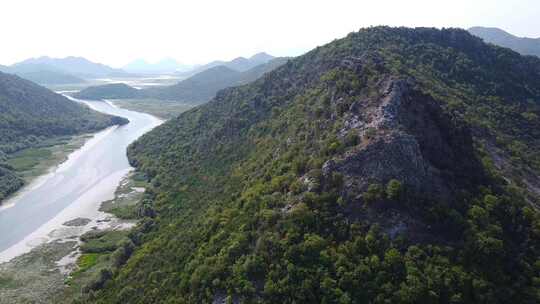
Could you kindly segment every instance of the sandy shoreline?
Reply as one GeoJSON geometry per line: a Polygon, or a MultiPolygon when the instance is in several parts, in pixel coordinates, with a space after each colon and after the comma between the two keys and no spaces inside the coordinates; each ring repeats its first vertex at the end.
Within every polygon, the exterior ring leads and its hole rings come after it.
{"type": "Polygon", "coordinates": [[[131,169],[113,175],[102,181],[84,194],[76,201],[63,210],[51,220],[16,244],[4,251],[0,253],[0,263],[7,262],[16,257],[29,252],[33,249],[42,244],[57,241],[63,241],[67,239],[75,239],[87,232],[93,229],[105,230],[114,228],[119,224],[113,216],[99,210],[102,202],[110,200],[114,198],[114,192],[122,179],[131,171],[131,169]],[[88,224],[82,227],[68,227],[63,224],[77,218],[86,218],[91,220],[88,224]]]}

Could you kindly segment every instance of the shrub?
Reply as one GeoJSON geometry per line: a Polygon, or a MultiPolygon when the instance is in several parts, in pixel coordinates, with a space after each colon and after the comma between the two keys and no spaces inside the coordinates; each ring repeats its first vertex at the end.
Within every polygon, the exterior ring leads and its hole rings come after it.
{"type": "Polygon", "coordinates": [[[375,128],[369,128],[365,131],[364,135],[367,139],[371,139],[375,136],[377,132],[375,128]]]}
{"type": "Polygon", "coordinates": [[[384,193],[383,188],[380,184],[376,183],[377,184],[370,184],[367,189],[367,190],[363,195],[363,197],[366,203],[371,203],[382,200],[383,198],[384,193]]]}
{"type": "Polygon", "coordinates": [[[391,179],[387,184],[386,189],[386,197],[391,200],[397,200],[401,197],[402,191],[402,186],[401,182],[395,179],[391,179]]]}
{"type": "Polygon", "coordinates": [[[360,142],[360,140],[358,136],[355,132],[351,132],[347,134],[344,140],[344,144],[346,147],[350,147],[358,145],[360,142]]]}

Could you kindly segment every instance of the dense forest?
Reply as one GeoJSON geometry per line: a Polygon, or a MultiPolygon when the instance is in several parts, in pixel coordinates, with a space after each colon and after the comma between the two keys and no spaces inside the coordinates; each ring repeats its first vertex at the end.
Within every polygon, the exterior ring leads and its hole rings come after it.
{"type": "Polygon", "coordinates": [[[147,98],[185,102],[192,104],[196,104],[203,103],[211,99],[220,90],[229,87],[250,83],[287,62],[288,58],[275,58],[263,64],[258,65],[245,71],[238,71],[223,65],[214,66],[200,72],[174,85],[137,90],[124,84],[111,84],[86,88],[74,95],[78,98],[95,100],[104,99],[143,99],[147,98]]]}
{"type": "Polygon", "coordinates": [[[22,186],[22,181],[5,162],[11,154],[26,148],[38,146],[53,137],[93,132],[115,124],[124,124],[128,122],[123,118],[105,115],[94,111],[87,107],[72,101],[47,89],[14,75],[0,73],[0,200],[16,190],[22,186]]]}
{"type": "Polygon", "coordinates": [[[540,218],[538,212],[540,156],[540,60],[487,44],[463,30],[451,29],[373,27],[364,29],[295,58],[251,84],[220,91],[213,100],[161,125],[138,140],[127,150],[131,163],[148,176],[151,186],[140,206],[141,223],[130,234],[130,239],[113,253],[114,267],[102,269],[95,283],[88,286],[82,303],[537,303],[540,299],[540,218]]]}

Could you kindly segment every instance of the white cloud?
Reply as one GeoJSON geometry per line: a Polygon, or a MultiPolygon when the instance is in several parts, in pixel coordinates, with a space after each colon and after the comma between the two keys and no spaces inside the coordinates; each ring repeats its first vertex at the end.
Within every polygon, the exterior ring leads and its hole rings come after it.
{"type": "Polygon", "coordinates": [[[207,0],[179,1],[156,0],[148,1],[61,0],[41,1],[18,0],[14,1],[3,1],[0,5],[0,23],[2,46],[0,53],[0,63],[8,64],[31,57],[46,55],[57,57],[73,55],[118,66],[138,57],[154,60],[164,57],[172,57],[186,63],[200,63],[215,59],[230,59],[239,55],[247,56],[263,50],[276,55],[295,55],[365,26],[386,24],[396,26],[470,27],[474,25],[497,26],[521,36],[540,36],[540,4],[535,0],[508,1],[496,0],[464,1],[426,1],[422,0],[394,1],[375,0],[369,1],[320,1],[316,0],[304,1],[297,0],[249,1],[242,0],[212,1],[207,0]]]}

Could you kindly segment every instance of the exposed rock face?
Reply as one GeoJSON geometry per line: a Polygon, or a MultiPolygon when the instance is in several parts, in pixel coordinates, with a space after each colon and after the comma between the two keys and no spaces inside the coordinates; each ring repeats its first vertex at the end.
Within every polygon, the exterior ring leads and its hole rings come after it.
{"type": "Polygon", "coordinates": [[[344,158],[324,166],[323,171],[336,170],[344,175],[346,187],[350,197],[354,198],[366,190],[370,183],[385,183],[392,179],[397,179],[410,189],[420,194],[424,193],[444,201],[451,202],[454,196],[454,191],[459,188],[474,186],[483,175],[480,164],[474,154],[472,138],[468,129],[451,116],[445,113],[434,99],[414,89],[414,82],[410,80],[396,79],[389,77],[380,84],[380,97],[354,103],[351,107],[348,119],[341,133],[357,131],[363,142],[354,150],[346,154],[344,158]]]}

